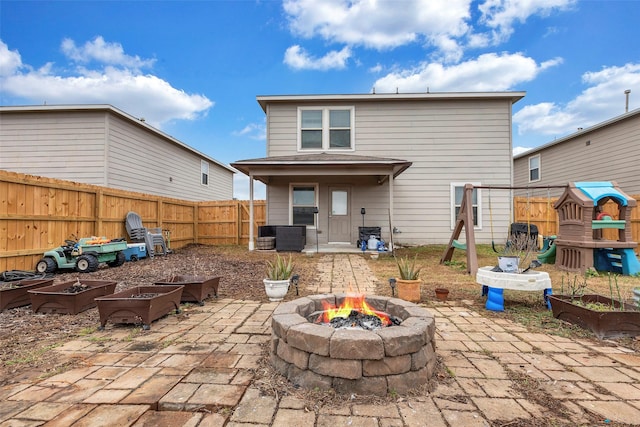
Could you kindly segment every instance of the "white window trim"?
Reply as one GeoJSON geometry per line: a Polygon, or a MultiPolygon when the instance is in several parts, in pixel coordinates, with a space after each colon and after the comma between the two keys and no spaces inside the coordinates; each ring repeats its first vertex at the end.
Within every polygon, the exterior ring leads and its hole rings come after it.
{"type": "MultiPolygon", "coordinates": [[[[452,231],[455,227],[456,220],[455,205],[455,187],[464,187],[468,183],[472,184],[474,187],[483,185],[479,182],[450,182],[450,227],[452,231]]],[[[474,230],[482,230],[483,226],[482,217],[482,189],[476,187],[477,195],[477,204],[478,210],[477,219],[478,225],[474,226],[474,230]]]]}
{"type": "MultiPolygon", "coordinates": [[[[293,188],[303,186],[314,186],[315,207],[318,207],[319,194],[319,187],[318,183],[304,182],[295,182],[289,184],[289,193],[288,214],[289,218],[288,223],[289,225],[293,225],[293,188]]],[[[307,229],[311,229],[313,230],[317,228],[317,224],[315,224],[319,216],[314,214],[314,225],[312,226],[307,225],[307,229]]]]}
{"type": "Polygon", "coordinates": [[[210,169],[209,164],[206,160],[201,160],[200,184],[203,186],[207,186],[208,188],[210,181],[211,178],[210,173],[210,169]],[[206,184],[202,182],[203,180],[203,174],[205,173],[205,169],[206,167],[207,182],[206,184]]]}
{"type": "Polygon", "coordinates": [[[297,135],[297,152],[321,152],[330,151],[335,152],[351,152],[355,151],[355,106],[306,106],[297,108],[297,123],[296,127],[297,135]],[[323,125],[322,134],[322,148],[301,148],[301,116],[303,110],[322,110],[322,121],[323,125]],[[350,133],[350,148],[329,148],[329,133],[330,129],[329,124],[329,112],[332,110],[350,110],[350,120],[351,124],[350,133]]]}
{"type": "Polygon", "coordinates": [[[530,156],[528,158],[528,182],[537,182],[541,181],[541,158],[540,154],[536,154],[538,155],[530,156]],[[531,159],[533,159],[534,158],[538,158],[538,179],[534,180],[531,180],[531,159]]]}

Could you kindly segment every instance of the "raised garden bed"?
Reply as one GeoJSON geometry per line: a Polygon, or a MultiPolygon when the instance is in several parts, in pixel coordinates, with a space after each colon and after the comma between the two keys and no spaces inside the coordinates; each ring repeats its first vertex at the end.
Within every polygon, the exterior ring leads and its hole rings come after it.
{"type": "Polygon", "coordinates": [[[640,336],[640,311],[633,305],[624,303],[621,310],[621,302],[596,294],[587,294],[582,296],[558,295],[549,295],[553,314],[555,318],[569,322],[590,330],[600,339],[605,339],[640,336]]]}
{"type": "Polygon", "coordinates": [[[201,277],[186,275],[178,275],[166,280],[154,283],[159,286],[172,285],[182,285],[184,288],[181,299],[181,302],[194,302],[203,305],[203,301],[209,297],[212,296],[217,298],[220,277],[205,278],[201,277]]]}
{"type": "Polygon", "coordinates": [[[96,298],[100,317],[100,329],[104,328],[109,319],[114,323],[124,323],[135,324],[142,323],[143,329],[148,330],[152,322],[164,316],[173,310],[180,311],[179,306],[184,287],[179,285],[154,285],[152,286],[140,286],[102,297],[96,298]]]}
{"type": "Polygon", "coordinates": [[[53,279],[29,279],[6,283],[0,285],[0,311],[23,306],[31,304],[31,300],[28,291],[39,288],[52,285],[53,283],[53,279]]]}
{"type": "Polygon", "coordinates": [[[112,281],[88,280],[78,279],[32,290],[29,291],[33,312],[37,313],[60,314],[76,314],[96,306],[94,298],[106,295],[112,294],[118,282],[112,281]]]}

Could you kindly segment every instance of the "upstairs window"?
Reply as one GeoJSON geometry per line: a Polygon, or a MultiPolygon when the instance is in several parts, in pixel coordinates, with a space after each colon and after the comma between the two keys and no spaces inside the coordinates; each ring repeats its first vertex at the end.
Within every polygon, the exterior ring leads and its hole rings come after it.
{"type": "Polygon", "coordinates": [[[301,149],[322,149],[323,144],[322,143],[322,110],[303,110],[301,113],[301,149]]]}
{"type": "Polygon", "coordinates": [[[540,174],[540,155],[536,155],[536,156],[529,157],[529,182],[533,182],[538,181],[541,179],[540,174]]]}
{"type": "Polygon", "coordinates": [[[354,110],[352,107],[348,108],[334,108],[307,107],[299,109],[299,150],[320,150],[324,151],[331,150],[354,150],[353,124],[354,110]]]}
{"type": "Polygon", "coordinates": [[[209,163],[203,160],[201,162],[201,184],[204,185],[208,186],[209,168],[209,163]]]}
{"type": "Polygon", "coordinates": [[[329,113],[330,120],[329,121],[329,148],[338,148],[347,149],[351,148],[351,110],[330,110],[329,113]]]}

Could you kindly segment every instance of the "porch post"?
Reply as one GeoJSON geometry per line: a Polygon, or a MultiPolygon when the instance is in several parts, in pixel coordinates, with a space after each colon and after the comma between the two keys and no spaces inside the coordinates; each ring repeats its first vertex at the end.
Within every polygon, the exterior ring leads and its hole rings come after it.
{"type": "Polygon", "coordinates": [[[249,212],[250,217],[249,220],[249,238],[248,247],[249,251],[254,251],[254,182],[252,172],[249,175],[249,195],[250,199],[249,212]]]}
{"type": "Polygon", "coordinates": [[[394,206],[394,191],[393,193],[394,187],[394,176],[392,171],[389,175],[389,180],[388,178],[389,186],[389,224],[390,228],[389,233],[390,231],[389,251],[394,251],[393,244],[393,228],[394,206]]]}

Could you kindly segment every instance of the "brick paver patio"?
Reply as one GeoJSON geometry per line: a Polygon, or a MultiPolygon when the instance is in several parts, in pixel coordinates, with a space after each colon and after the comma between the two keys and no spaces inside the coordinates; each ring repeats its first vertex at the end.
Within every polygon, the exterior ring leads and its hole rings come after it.
{"type": "MultiPolygon", "coordinates": [[[[428,395],[403,398],[395,403],[375,405],[345,402],[341,407],[309,408],[305,402],[290,396],[263,396],[252,384],[251,368],[255,367],[265,345],[270,341],[270,315],[278,304],[221,299],[185,312],[185,316],[170,316],[153,323],[151,330],[129,339],[130,328],[107,326],[107,330],[79,338],[55,349],[62,359],[78,358],[78,367],[45,379],[17,383],[0,389],[0,426],[227,426],[231,427],[250,426],[377,426],[486,426],[498,420],[506,424],[522,419],[558,425],[592,425],[594,421],[609,425],[640,425],[640,355],[629,349],[593,340],[572,340],[555,336],[529,332],[522,326],[503,319],[491,319],[473,310],[464,302],[437,304],[430,309],[437,318],[437,347],[451,380],[428,395]],[[532,398],[528,392],[533,386],[544,399],[532,398]]],[[[330,254],[319,259],[323,276],[314,292],[342,292],[332,283],[349,283],[354,289],[371,293],[375,288],[375,278],[360,255],[330,254]]]]}

